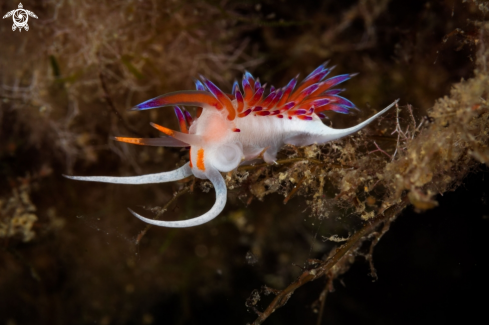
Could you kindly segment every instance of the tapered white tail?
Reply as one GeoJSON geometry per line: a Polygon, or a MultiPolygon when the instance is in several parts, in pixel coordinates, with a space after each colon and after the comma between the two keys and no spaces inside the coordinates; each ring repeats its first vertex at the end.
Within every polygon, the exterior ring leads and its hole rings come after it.
{"type": "Polygon", "coordinates": [[[343,129],[334,129],[326,126],[319,121],[314,124],[311,123],[311,127],[308,133],[298,135],[286,140],[285,143],[289,144],[302,146],[309,145],[315,143],[319,144],[324,143],[342,138],[357,132],[372,122],[391,108],[400,100],[398,99],[392,103],[381,111],[374,115],[368,119],[357,125],[349,128],[343,129]]]}

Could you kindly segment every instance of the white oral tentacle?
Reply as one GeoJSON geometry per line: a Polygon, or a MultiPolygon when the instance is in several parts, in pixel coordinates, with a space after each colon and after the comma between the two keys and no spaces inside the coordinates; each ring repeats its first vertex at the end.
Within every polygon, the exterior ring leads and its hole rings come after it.
{"type": "Polygon", "coordinates": [[[98,182],[120,184],[131,184],[135,185],[146,184],[161,183],[175,181],[180,180],[192,175],[192,172],[188,162],[186,164],[179,168],[173,171],[160,173],[150,174],[138,176],[122,177],[96,176],[73,176],[63,175],[64,177],[75,180],[83,181],[98,182]]]}
{"type": "Polygon", "coordinates": [[[218,170],[209,166],[206,171],[205,174],[214,186],[216,194],[216,200],[213,206],[209,211],[198,217],[190,219],[178,221],[167,221],[155,220],[143,217],[130,209],[129,210],[132,214],[144,222],[157,226],[175,228],[186,228],[201,225],[210,221],[216,217],[221,213],[225,206],[227,198],[227,190],[225,182],[222,176],[218,170]]]}

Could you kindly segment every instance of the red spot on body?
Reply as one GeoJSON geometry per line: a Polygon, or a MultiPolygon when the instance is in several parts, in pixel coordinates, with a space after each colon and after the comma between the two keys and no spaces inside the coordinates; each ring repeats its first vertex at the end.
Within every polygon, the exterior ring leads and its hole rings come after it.
{"type": "Polygon", "coordinates": [[[270,115],[270,112],[269,111],[260,111],[255,114],[256,115],[262,116],[266,116],[270,115]]]}
{"type": "Polygon", "coordinates": [[[238,117],[242,118],[247,116],[249,113],[250,115],[251,109],[247,109],[247,110],[240,114],[238,114],[238,117]]]}

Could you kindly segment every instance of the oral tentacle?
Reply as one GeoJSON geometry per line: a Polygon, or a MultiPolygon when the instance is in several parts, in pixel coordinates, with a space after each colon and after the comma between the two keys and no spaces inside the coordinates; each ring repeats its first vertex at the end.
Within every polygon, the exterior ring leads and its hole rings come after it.
{"type": "Polygon", "coordinates": [[[130,184],[134,185],[149,184],[169,182],[176,181],[180,180],[192,175],[192,172],[188,162],[180,168],[169,172],[158,173],[138,176],[120,177],[100,176],[75,176],[63,175],[64,177],[75,180],[83,181],[98,182],[120,184],[130,184]]]}
{"type": "Polygon", "coordinates": [[[227,198],[227,190],[225,182],[222,176],[218,170],[212,167],[208,167],[204,175],[210,180],[214,187],[216,194],[216,201],[209,211],[198,217],[190,219],[177,221],[165,221],[146,218],[129,209],[132,214],[144,222],[157,226],[175,228],[186,228],[201,225],[210,221],[216,217],[221,213],[225,206],[227,198]]]}

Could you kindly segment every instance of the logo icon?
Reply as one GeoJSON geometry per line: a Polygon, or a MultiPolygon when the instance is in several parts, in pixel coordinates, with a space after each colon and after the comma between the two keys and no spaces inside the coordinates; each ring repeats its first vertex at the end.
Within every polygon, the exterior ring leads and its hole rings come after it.
{"type": "Polygon", "coordinates": [[[19,2],[18,8],[9,12],[3,16],[3,19],[13,16],[13,21],[12,30],[15,31],[18,27],[18,29],[20,33],[23,27],[27,32],[29,29],[29,27],[27,23],[28,21],[28,16],[30,16],[37,19],[38,17],[32,12],[28,10],[23,9],[23,5],[19,2]]]}

